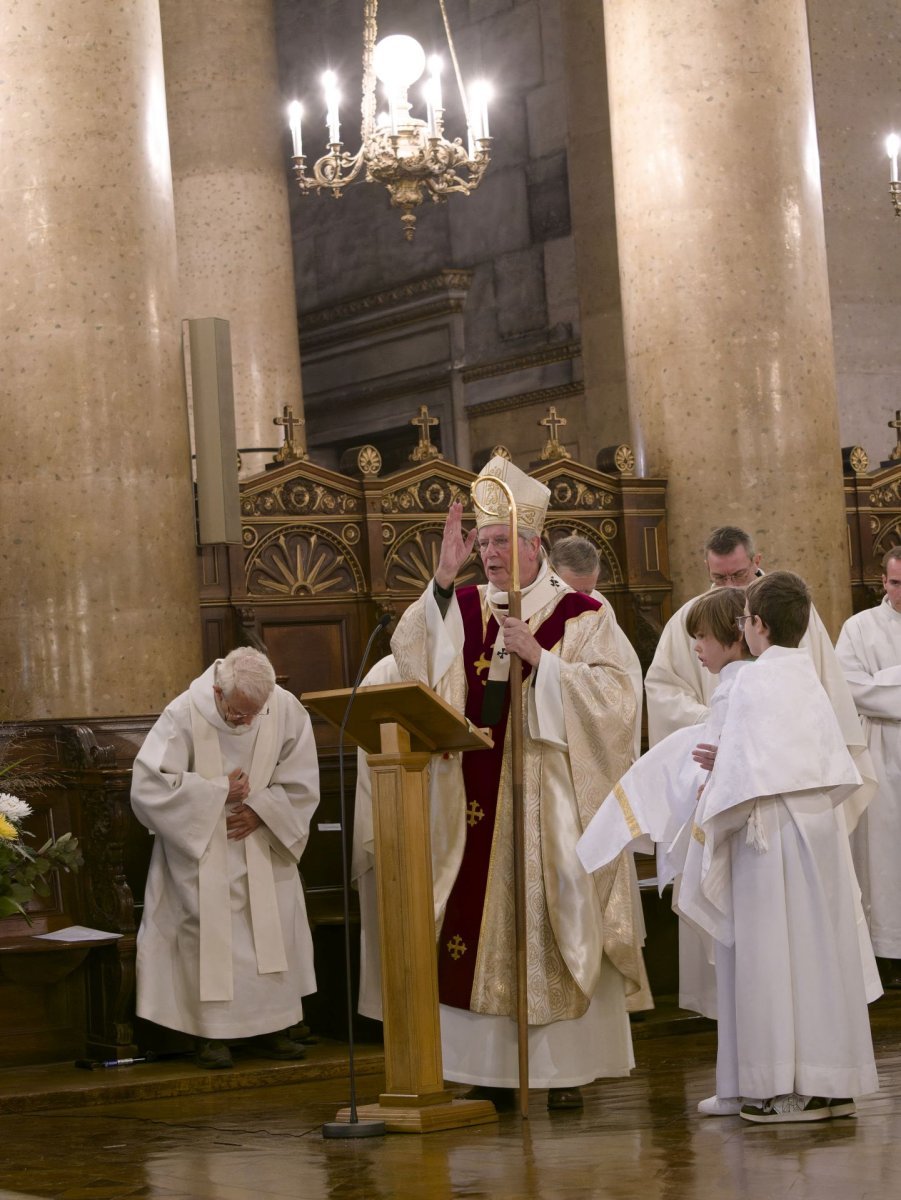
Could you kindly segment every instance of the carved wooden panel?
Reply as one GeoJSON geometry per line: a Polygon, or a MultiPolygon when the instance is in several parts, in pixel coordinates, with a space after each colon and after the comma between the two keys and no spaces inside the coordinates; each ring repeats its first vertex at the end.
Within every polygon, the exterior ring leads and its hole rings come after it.
{"type": "Polygon", "coordinates": [[[286,525],[277,527],[261,535],[254,529],[249,537],[245,536],[247,594],[251,597],[283,600],[290,598],[319,598],[325,595],[344,595],[357,593],[365,589],[363,572],[347,541],[343,541],[329,528],[306,525],[286,525]]]}
{"type": "Polygon", "coordinates": [[[885,552],[901,545],[901,462],[868,474],[855,471],[850,457],[846,456],[845,469],[845,496],[851,570],[853,610],[857,612],[880,603],[883,593],[881,563],[885,552]]]}

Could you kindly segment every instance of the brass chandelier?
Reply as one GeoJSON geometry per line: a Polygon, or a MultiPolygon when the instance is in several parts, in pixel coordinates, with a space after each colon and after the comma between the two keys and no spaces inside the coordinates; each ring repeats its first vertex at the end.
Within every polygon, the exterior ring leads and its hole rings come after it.
{"type": "Polygon", "coordinates": [[[301,192],[329,190],[337,199],[345,187],[359,179],[386,185],[393,206],[400,209],[405,239],[413,240],[416,222],[414,211],[427,196],[434,202],[444,202],[452,192],[467,195],[478,187],[491,159],[487,107],[491,89],[484,82],[474,83],[466,93],[453,44],[444,0],[439,0],[449,51],[467,125],[467,146],[458,138],[451,141],[445,137],[440,58],[429,59],[429,76],[424,86],[426,120],[413,117],[407,91],[425,73],[426,59],[421,46],[411,37],[396,34],[377,43],[377,0],[365,0],[364,11],[361,145],[355,155],[346,151],[340,137],[339,96],[336,76],[331,71],[323,74],[328,134],[326,153],[313,163],[309,174],[302,145],[301,106],[295,99],[289,107],[295,177],[301,192]],[[376,114],[376,78],[384,85],[386,110],[376,114]]]}

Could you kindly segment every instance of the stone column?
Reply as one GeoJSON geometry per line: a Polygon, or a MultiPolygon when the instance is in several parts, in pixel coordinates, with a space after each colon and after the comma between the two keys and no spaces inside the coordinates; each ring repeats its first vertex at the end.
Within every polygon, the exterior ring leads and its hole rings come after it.
{"type": "MultiPolygon", "coordinates": [[[[286,404],[292,405],[296,416],[303,417],[298,334],[286,168],[287,111],[278,86],[273,0],[160,0],[176,209],[182,316],[188,317],[218,316],[230,322],[238,447],[280,445],[281,435],[272,422],[286,404]]],[[[272,455],[242,455],[243,474],[260,471],[272,455]]]]}
{"type": "Polygon", "coordinates": [[[822,616],[833,633],[850,610],[849,570],[843,505],[830,308],[805,0],[718,0],[604,0],[617,218],[631,420],[640,473],[667,475],[670,548],[676,602],[689,598],[705,585],[699,550],[711,526],[739,524],[754,534],[767,566],[794,569],[807,578],[822,616]]]}
{"type": "Polygon", "coordinates": [[[6,0],[0,18],[0,257],[3,263],[3,328],[0,337],[0,565],[0,719],[134,714],[157,711],[183,687],[200,666],[200,635],[187,430],[176,299],[176,256],[159,16],[156,0],[133,0],[125,6],[90,0],[60,6],[53,0],[6,0]]]}
{"type": "Polygon", "coordinates": [[[586,423],[592,453],[582,457],[591,464],[599,448],[629,440],[629,420],[616,237],[616,228],[602,10],[598,0],[560,0],[564,38],[568,164],[572,226],[578,283],[586,423]]]}

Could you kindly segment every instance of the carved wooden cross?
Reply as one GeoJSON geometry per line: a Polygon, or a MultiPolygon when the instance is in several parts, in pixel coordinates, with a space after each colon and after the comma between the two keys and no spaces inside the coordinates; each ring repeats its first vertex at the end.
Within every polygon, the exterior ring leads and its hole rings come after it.
{"type": "Polygon", "coordinates": [[[555,406],[549,406],[546,417],[539,420],[538,424],[548,429],[548,441],[541,453],[540,457],[543,462],[554,459],[571,458],[569,452],[559,443],[558,434],[558,429],[566,425],[568,421],[556,413],[555,406]]]}
{"type": "Polygon", "coordinates": [[[539,425],[549,428],[549,439],[555,442],[559,440],[557,434],[558,428],[565,426],[567,422],[566,418],[559,417],[554,406],[549,406],[546,417],[539,421],[539,425]]]}
{"type": "Polygon", "coordinates": [[[895,419],[888,422],[888,427],[896,430],[896,444],[890,455],[890,460],[895,461],[901,459],[901,410],[896,410],[895,419]]]}
{"type": "Polygon", "coordinates": [[[286,462],[307,458],[305,449],[298,450],[295,444],[294,433],[295,426],[302,427],[305,423],[303,418],[295,417],[292,406],[286,404],[283,408],[282,416],[273,419],[273,424],[285,427],[284,444],[275,457],[276,462],[286,462]]]}
{"type": "Polygon", "coordinates": [[[429,428],[439,426],[439,418],[430,416],[427,405],[420,405],[418,417],[412,419],[410,423],[420,428],[419,441],[417,446],[410,455],[412,461],[421,462],[433,458],[439,458],[443,457],[435,446],[431,442],[429,428]]]}

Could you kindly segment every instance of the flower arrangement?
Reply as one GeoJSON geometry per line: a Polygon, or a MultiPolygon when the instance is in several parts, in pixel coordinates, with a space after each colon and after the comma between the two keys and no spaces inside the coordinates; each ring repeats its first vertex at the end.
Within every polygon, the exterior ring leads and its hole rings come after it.
{"type": "MultiPolygon", "coordinates": [[[[83,858],[77,841],[69,832],[55,840],[51,837],[39,850],[32,850],[25,842],[31,835],[22,828],[22,824],[32,811],[28,804],[10,793],[0,792],[0,918],[20,914],[29,919],[24,906],[36,896],[47,896],[51,890],[47,876],[55,869],[76,870],[83,864],[83,858]]],[[[0,778],[6,773],[0,767],[0,778]]]]}

